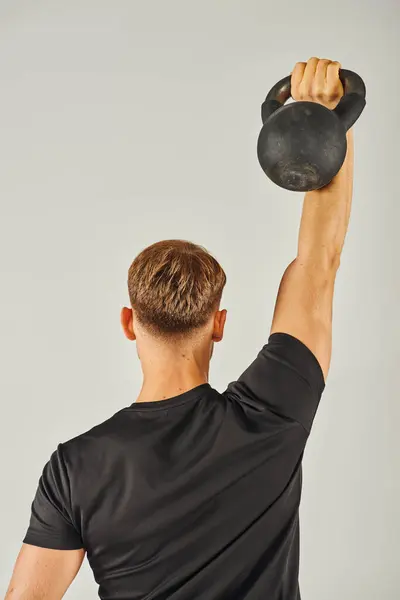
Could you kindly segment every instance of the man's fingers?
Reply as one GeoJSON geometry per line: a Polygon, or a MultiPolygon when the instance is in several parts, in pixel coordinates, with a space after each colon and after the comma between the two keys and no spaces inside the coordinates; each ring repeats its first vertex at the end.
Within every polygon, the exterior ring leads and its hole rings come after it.
{"type": "Polygon", "coordinates": [[[313,83],[316,71],[318,65],[319,59],[315,57],[313,57],[308,60],[301,85],[302,94],[305,99],[311,99],[312,97],[313,83]]]}
{"type": "Polygon", "coordinates": [[[321,80],[324,84],[325,83],[327,75],[328,66],[332,63],[332,61],[328,59],[320,59],[318,62],[316,70],[316,79],[317,81],[321,80]]]}
{"type": "Polygon", "coordinates": [[[313,97],[319,100],[322,100],[324,96],[326,83],[327,79],[327,73],[328,67],[331,61],[327,59],[320,59],[317,64],[313,86],[313,97]]]}
{"type": "Polygon", "coordinates": [[[339,75],[339,71],[341,67],[341,63],[334,61],[336,62],[332,62],[328,65],[326,77],[327,81],[327,87],[330,89],[336,89],[338,85],[339,75]]]}
{"type": "Polygon", "coordinates": [[[306,63],[300,62],[296,64],[291,76],[292,96],[296,101],[305,101],[318,102],[330,108],[334,108],[337,104],[343,94],[343,87],[340,81],[339,72],[341,65],[339,62],[313,57],[306,63]]]}
{"type": "Polygon", "coordinates": [[[300,62],[295,65],[295,66],[292,73],[291,80],[292,95],[297,92],[298,89],[302,81],[304,74],[305,69],[306,67],[306,63],[304,62],[300,62]]]}

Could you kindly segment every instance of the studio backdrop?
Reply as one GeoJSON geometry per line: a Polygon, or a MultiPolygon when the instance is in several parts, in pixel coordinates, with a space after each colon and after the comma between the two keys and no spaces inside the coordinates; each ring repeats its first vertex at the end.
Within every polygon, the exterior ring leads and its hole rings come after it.
{"type": "MultiPolygon", "coordinates": [[[[280,189],[264,176],[257,159],[256,146],[261,124],[260,107],[269,88],[292,70],[294,64],[311,56],[328,57],[359,73],[367,84],[367,107],[355,128],[355,180],[353,213],[335,293],[333,361],[329,380],[306,451],[301,516],[301,587],[304,600],[394,600],[399,597],[400,414],[399,381],[400,343],[398,243],[399,203],[399,4],[394,0],[274,2],[264,0],[140,1],[120,0],[0,1],[0,211],[1,313],[0,441],[1,501],[0,593],[5,591],[29,518],[30,506],[41,471],[57,444],[83,432],[134,401],[141,381],[134,346],[127,343],[119,327],[119,309],[127,300],[127,270],[134,256],[148,244],[163,239],[184,238],[205,246],[220,260],[228,275],[223,305],[228,311],[226,338],[215,350],[210,381],[220,391],[244,369],[267,340],[279,282],[285,267],[295,256],[302,195],[280,189]]],[[[94,599],[97,591],[87,564],[67,594],[68,600],[94,599]]]]}

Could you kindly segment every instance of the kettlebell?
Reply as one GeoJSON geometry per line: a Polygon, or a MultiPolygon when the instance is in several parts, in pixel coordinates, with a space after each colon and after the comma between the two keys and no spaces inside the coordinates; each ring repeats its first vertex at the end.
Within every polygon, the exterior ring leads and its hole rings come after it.
{"type": "Polygon", "coordinates": [[[273,86],[262,105],[262,119],[263,125],[258,140],[257,152],[260,165],[268,177],[277,185],[288,190],[305,192],[322,188],[330,182],[340,169],[345,159],[347,148],[346,133],[360,116],[366,104],[366,91],[364,83],[360,76],[351,71],[342,69],[339,74],[344,90],[344,94],[336,108],[331,110],[320,104],[314,102],[300,101],[284,105],[291,95],[291,76],[285,77],[273,86]]]}

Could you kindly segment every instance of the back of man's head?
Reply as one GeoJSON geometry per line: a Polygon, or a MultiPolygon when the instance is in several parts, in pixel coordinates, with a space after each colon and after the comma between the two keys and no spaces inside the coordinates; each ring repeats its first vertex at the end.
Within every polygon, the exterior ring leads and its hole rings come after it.
{"type": "Polygon", "coordinates": [[[225,273],[215,258],[202,247],[186,241],[170,240],[156,243],[142,251],[136,258],[129,269],[128,286],[131,304],[137,319],[142,326],[150,330],[154,335],[165,337],[175,334],[189,334],[207,324],[214,311],[218,309],[226,279],[225,273]]]}

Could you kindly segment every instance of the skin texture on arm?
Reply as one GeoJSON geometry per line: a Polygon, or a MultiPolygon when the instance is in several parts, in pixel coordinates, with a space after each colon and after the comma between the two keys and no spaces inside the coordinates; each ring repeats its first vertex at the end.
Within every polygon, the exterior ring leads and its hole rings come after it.
{"type": "MultiPolygon", "coordinates": [[[[320,190],[307,193],[305,197],[300,228],[297,257],[288,267],[282,279],[276,304],[271,333],[288,333],[301,341],[313,352],[320,364],[326,380],[330,366],[332,338],[332,309],[335,280],[348,226],[351,208],[353,185],[353,134],[349,131],[347,135],[348,148],[346,158],[340,171],[330,184],[320,190]]],[[[318,101],[333,109],[343,93],[339,77],[340,64],[312,59],[305,65],[299,62],[292,75],[292,83],[293,97],[297,100],[307,100],[318,101]]]]}
{"type": "Polygon", "coordinates": [[[11,581],[4,600],[61,600],[79,571],[85,555],[84,549],[78,550],[59,550],[47,549],[24,544],[17,559],[11,581]]]}

